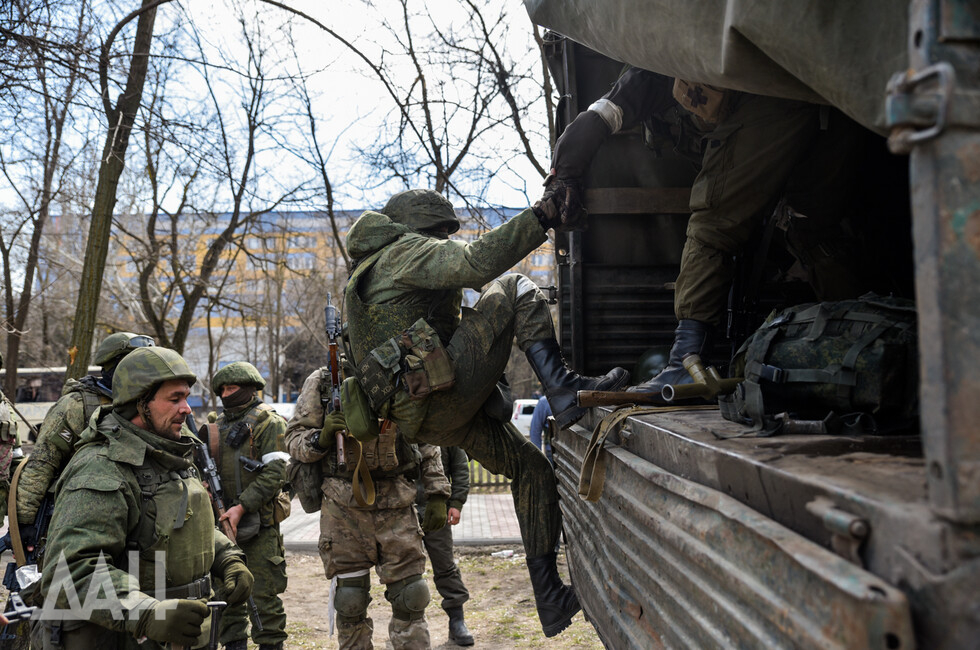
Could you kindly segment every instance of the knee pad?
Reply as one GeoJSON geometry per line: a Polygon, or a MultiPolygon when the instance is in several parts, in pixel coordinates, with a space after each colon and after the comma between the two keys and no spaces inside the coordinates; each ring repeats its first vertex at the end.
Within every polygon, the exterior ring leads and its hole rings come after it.
{"type": "Polygon", "coordinates": [[[334,604],[337,614],[338,620],[345,623],[353,624],[365,619],[370,597],[370,575],[361,576],[338,579],[334,600],[334,604]]]}
{"type": "Polygon", "coordinates": [[[430,600],[429,588],[421,575],[415,575],[388,585],[385,594],[386,599],[391,603],[394,618],[401,620],[416,620],[422,617],[426,606],[430,600]]]}

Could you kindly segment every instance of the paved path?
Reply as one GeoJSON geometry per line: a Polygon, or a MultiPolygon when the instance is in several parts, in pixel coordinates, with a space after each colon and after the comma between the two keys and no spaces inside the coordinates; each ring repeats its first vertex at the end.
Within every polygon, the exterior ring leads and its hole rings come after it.
{"type": "MultiPolygon", "coordinates": [[[[520,533],[512,498],[508,492],[503,494],[470,494],[463,509],[460,524],[452,527],[454,544],[475,546],[498,545],[521,545],[520,533]]],[[[319,533],[319,513],[309,514],[303,511],[297,499],[292,503],[292,514],[281,526],[286,549],[291,551],[316,552],[319,533]]]]}

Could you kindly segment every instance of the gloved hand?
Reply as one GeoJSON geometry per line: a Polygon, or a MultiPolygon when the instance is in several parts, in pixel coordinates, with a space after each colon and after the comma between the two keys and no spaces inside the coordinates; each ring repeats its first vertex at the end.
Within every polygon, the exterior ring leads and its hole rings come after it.
{"type": "Polygon", "coordinates": [[[209,612],[207,605],[199,600],[169,599],[160,602],[144,611],[141,615],[137,628],[137,638],[146,637],[156,642],[193,647],[202,631],[202,625],[209,612]]]}
{"type": "Polygon", "coordinates": [[[552,172],[545,181],[546,188],[541,199],[532,206],[532,210],[544,229],[552,228],[559,232],[566,232],[574,230],[584,230],[588,214],[583,205],[583,188],[579,181],[570,179],[564,180],[556,178],[552,172]]]}
{"type": "Polygon", "coordinates": [[[432,532],[440,529],[445,526],[447,519],[447,498],[444,496],[433,496],[428,498],[422,520],[422,528],[423,532],[432,532]]]}
{"type": "Polygon", "coordinates": [[[317,442],[317,446],[321,449],[330,449],[336,444],[336,432],[346,429],[346,422],[343,412],[338,410],[326,415],[325,415],[322,429],[317,442]]]}
{"type": "Polygon", "coordinates": [[[225,596],[224,598],[228,605],[234,605],[245,602],[251,593],[254,581],[254,577],[242,560],[236,560],[228,565],[225,569],[223,579],[223,584],[225,596]]]}

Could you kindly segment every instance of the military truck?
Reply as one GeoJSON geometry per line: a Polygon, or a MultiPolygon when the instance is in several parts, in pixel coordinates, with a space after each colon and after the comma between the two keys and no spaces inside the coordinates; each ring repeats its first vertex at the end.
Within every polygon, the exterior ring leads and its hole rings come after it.
{"type": "MultiPolygon", "coordinates": [[[[669,0],[524,0],[532,22],[547,28],[547,56],[560,93],[559,130],[608,90],[626,63],[688,81],[835,106],[875,134],[860,181],[864,265],[881,293],[914,297],[918,312],[920,396],[919,431],[897,436],[788,435],[721,439],[741,429],[710,409],[631,416],[606,439],[602,496],[596,503],[580,498],[577,488],[593,429],[612,409],[596,408],[580,424],[556,434],[553,444],[562,500],[571,577],[586,615],[609,648],[980,648],[980,325],[980,4],[973,0],[823,0],[816,2],[669,0]]],[[[641,130],[608,137],[586,177],[589,230],[557,237],[561,341],[569,362],[577,371],[595,375],[617,365],[632,368],[647,350],[670,343],[674,326],[672,291],[684,238],[693,170],[666,151],[651,151],[641,130]]],[[[733,286],[728,345],[736,345],[770,307],[808,298],[779,272],[788,262],[771,253],[767,281],[749,310],[738,300],[745,287],[733,286]]],[[[754,265],[748,250],[740,278],[754,265]]]]}

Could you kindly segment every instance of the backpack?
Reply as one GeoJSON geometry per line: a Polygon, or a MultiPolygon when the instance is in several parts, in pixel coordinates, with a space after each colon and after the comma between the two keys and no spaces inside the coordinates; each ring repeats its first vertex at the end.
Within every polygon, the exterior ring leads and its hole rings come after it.
{"type": "Polygon", "coordinates": [[[918,361],[915,305],[911,300],[867,294],[860,299],[799,305],[771,314],[763,325],[746,340],[735,355],[732,375],[745,377],[733,394],[719,398],[723,418],[754,427],[749,433],[768,435],[779,433],[886,433],[907,430],[918,422],[918,361]]]}
{"type": "MultiPolygon", "coordinates": [[[[287,464],[286,473],[286,480],[290,496],[298,497],[302,508],[307,513],[314,513],[320,511],[322,502],[322,492],[321,488],[324,476],[322,460],[308,463],[299,461],[291,457],[287,464]]],[[[321,367],[320,372],[320,379],[318,387],[321,403],[325,410],[330,399],[331,393],[329,367],[321,367]]]]}

